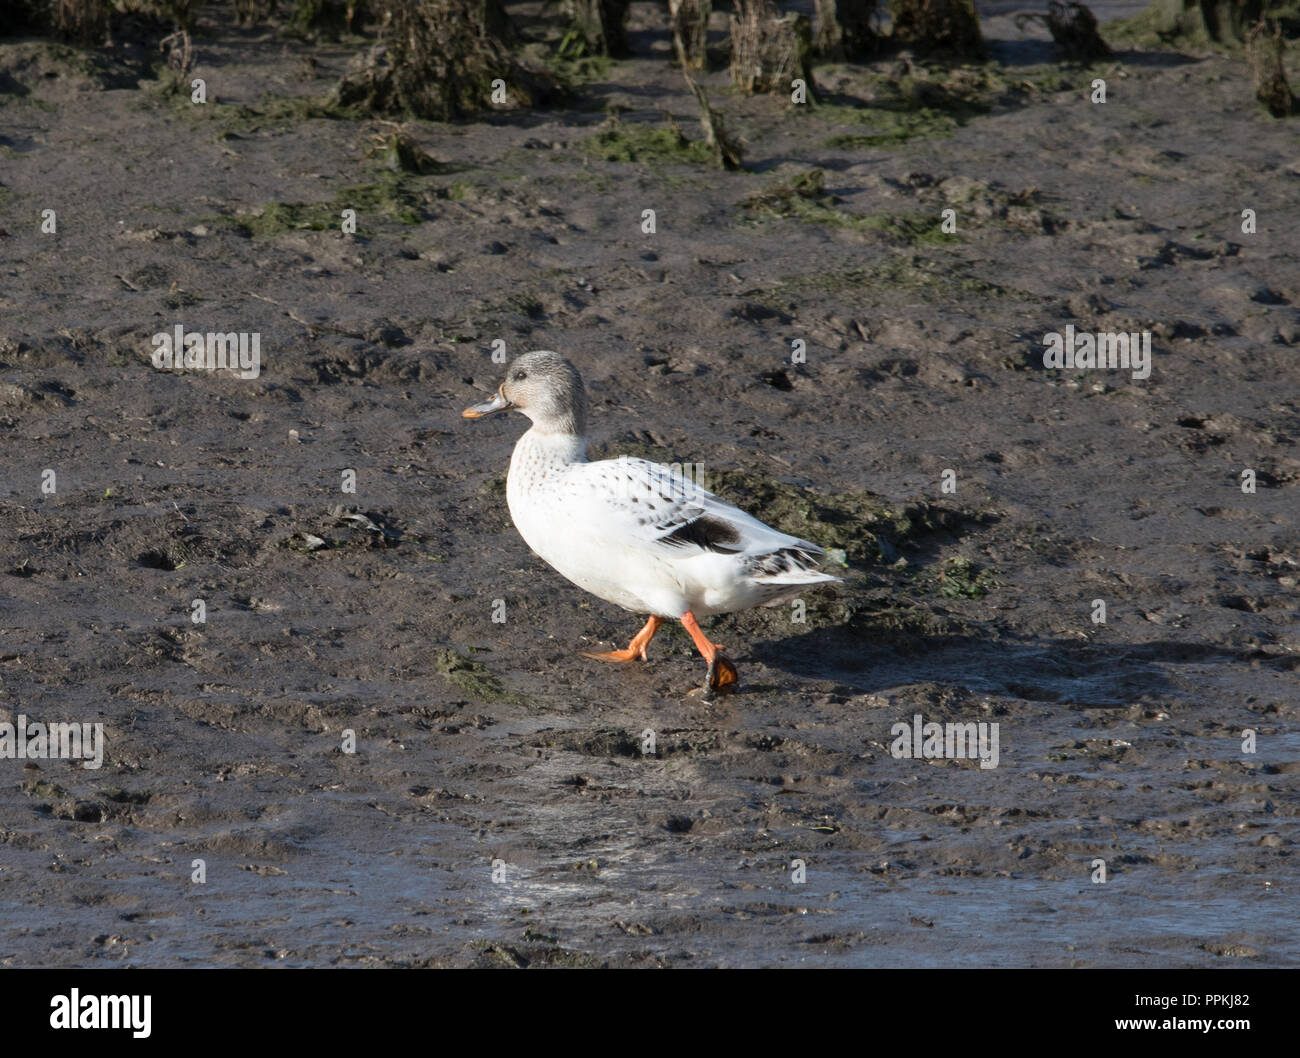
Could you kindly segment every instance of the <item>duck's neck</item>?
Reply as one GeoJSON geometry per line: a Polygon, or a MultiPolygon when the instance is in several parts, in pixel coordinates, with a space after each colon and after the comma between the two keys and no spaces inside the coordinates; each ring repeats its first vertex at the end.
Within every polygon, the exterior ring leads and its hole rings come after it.
{"type": "Polygon", "coordinates": [[[586,437],[580,434],[557,431],[543,431],[534,426],[522,436],[516,446],[516,456],[527,454],[530,462],[556,466],[587,462],[586,437]]]}

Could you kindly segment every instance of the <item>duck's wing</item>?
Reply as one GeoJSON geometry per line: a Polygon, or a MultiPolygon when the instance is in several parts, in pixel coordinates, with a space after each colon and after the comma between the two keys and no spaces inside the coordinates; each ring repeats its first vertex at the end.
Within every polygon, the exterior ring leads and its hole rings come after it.
{"type": "Polygon", "coordinates": [[[753,576],[773,576],[815,570],[825,553],[817,544],[779,532],[725,501],[671,468],[642,459],[624,458],[571,466],[572,500],[581,506],[583,520],[595,538],[620,541],[654,550],[664,555],[685,558],[707,553],[744,556],[753,576]]]}

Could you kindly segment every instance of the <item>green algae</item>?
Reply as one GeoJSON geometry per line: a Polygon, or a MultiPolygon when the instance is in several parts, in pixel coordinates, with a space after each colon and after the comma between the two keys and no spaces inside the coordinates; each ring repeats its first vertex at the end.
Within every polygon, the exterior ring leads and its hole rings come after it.
{"type": "Polygon", "coordinates": [[[931,245],[952,241],[956,237],[943,232],[940,216],[915,212],[904,214],[857,214],[838,208],[841,199],[825,191],[823,170],[814,169],[770,186],[743,199],[741,207],[758,218],[796,219],[806,223],[819,224],[858,231],[874,231],[884,234],[896,243],[912,246],[931,245]]]}
{"type": "Polygon", "coordinates": [[[581,148],[585,153],[609,162],[628,162],[658,166],[670,164],[690,164],[707,165],[711,163],[711,153],[704,141],[690,141],[676,127],[652,126],[639,124],[629,125],[614,122],[582,141],[581,148]]]}
{"type": "Polygon", "coordinates": [[[825,146],[837,149],[859,149],[871,147],[891,147],[900,146],[918,138],[946,138],[958,127],[958,122],[950,116],[929,108],[923,108],[917,111],[872,110],[862,121],[873,126],[873,131],[864,133],[840,134],[826,139],[825,146]]]}
{"type": "Polygon", "coordinates": [[[822,103],[811,112],[818,118],[838,125],[866,125],[869,130],[858,133],[836,135],[825,142],[827,146],[840,148],[893,147],[918,139],[947,137],[971,120],[991,112],[993,97],[1007,88],[1005,80],[996,69],[964,67],[922,75],[909,74],[898,79],[878,74],[868,74],[864,84],[869,97],[868,103],[822,103]]]}
{"type": "MultiPolygon", "coordinates": [[[[585,85],[609,75],[613,63],[608,56],[588,53],[578,42],[567,36],[552,50],[547,50],[536,56],[556,81],[571,93],[585,85]]],[[[535,45],[532,52],[526,47],[523,54],[532,55],[543,45],[535,45]]]]}
{"type": "Polygon", "coordinates": [[[420,197],[413,191],[400,173],[384,172],[373,184],[357,185],[343,188],[329,201],[317,203],[276,202],[267,204],[257,213],[235,218],[222,217],[209,221],[212,225],[236,230],[247,236],[268,237],[292,231],[321,231],[339,228],[342,222],[341,214],[344,209],[356,210],[360,226],[368,218],[380,218],[408,226],[420,224],[425,218],[420,197]]]}
{"type": "Polygon", "coordinates": [[[484,665],[450,649],[442,649],[434,661],[434,668],[458,689],[482,701],[518,703],[522,700],[520,696],[505,689],[499,680],[484,665]]]}
{"type": "Polygon", "coordinates": [[[939,594],[946,598],[961,598],[972,599],[984,597],[997,583],[991,570],[979,566],[967,559],[960,557],[954,557],[944,561],[938,571],[935,582],[939,594]]]}

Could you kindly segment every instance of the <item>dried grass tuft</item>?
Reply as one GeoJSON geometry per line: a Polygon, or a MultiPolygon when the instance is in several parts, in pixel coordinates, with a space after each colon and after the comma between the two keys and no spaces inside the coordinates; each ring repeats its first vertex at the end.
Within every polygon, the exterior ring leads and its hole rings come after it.
{"type": "Polygon", "coordinates": [[[790,92],[793,80],[799,78],[805,81],[811,95],[813,84],[810,63],[812,44],[811,22],[803,15],[782,15],[770,0],[735,0],[737,13],[729,18],[732,50],[730,71],[733,84],[747,94],[763,92],[790,92]]]}
{"type": "Polygon", "coordinates": [[[1262,19],[1246,33],[1244,42],[1247,62],[1253,79],[1256,97],[1274,118],[1287,117],[1296,112],[1296,100],[1291,93],[1284,69],[1284,38],[1278,21],[1262,19]]]}
{"type": "Polygon", "coordinates": [[[502,106],[532,107],[549,102],[562,95],[558,81],[543,69],[523,64],[512,52],[506,39],[510,33],[499,0],[373,0],[384,21],[381,42],[355,63],[336,87],[333,102],[341,106],[360,106],[375,113],[404,113],[420,119],[445,121],[463,119],[481,111],[502,106]]]}
{"type": "Polygon", "coordinates": [[[678,61],[686,69],[704,70],[707,65],[707,27],[712,8],[710,0],[668,0],[674,47],[678,61]]]}

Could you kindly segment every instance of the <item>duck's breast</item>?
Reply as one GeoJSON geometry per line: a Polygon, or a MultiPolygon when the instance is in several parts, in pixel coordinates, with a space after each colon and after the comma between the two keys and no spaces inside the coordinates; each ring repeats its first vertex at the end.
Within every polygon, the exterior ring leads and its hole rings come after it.
{"type": "Polygon", "coordinates": [[[547,458],[545,446],[521,442],[515,449],[507,482],[507,501],[514,524],[527,545],[565,578],[599,598],[636,612],[659,612],[662,605],[676,606],[670,573],[651,561],[634,542],[611,538],[598,530],[597,506],[611,500],[572,473],[573,463],[559,463],[547,458]],[[657,599],[668,588],[669,599],[657,599]]]}

